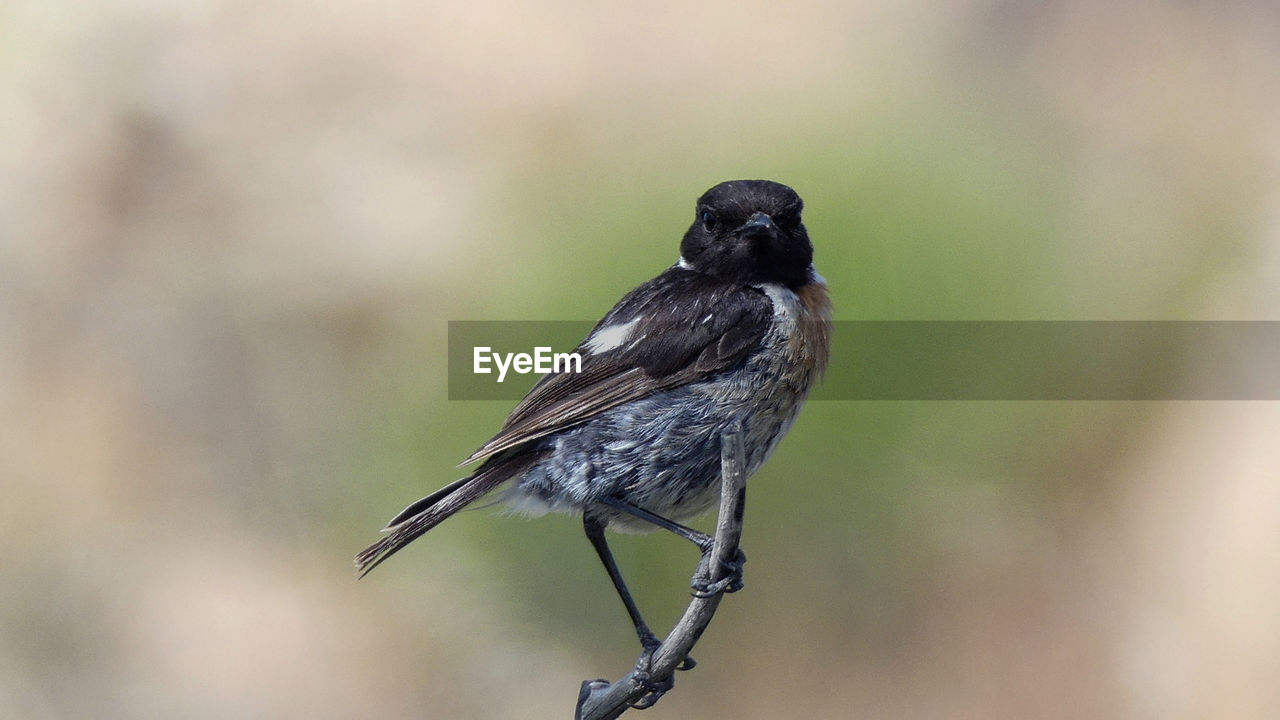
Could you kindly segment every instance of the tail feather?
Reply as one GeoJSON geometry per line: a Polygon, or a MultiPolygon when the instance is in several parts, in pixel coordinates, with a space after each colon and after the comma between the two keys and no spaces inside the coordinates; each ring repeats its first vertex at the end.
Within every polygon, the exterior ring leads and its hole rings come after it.
{"type": "Polygon", "coordinates": [[[494,463],[412,504],[394,518],[385,530],[385,536],[356,555],[355,562],[358,578],[367,575],[372,569],[417,538],[460,510],[490,492],[503,482],[525,469],[527,465],[522,463],[515,467],[511,467],[512,463],[494,463]]]}
{"type": "Polygon", "coordinates": [[[385,533],[393,531],[403,524],[436,504],[463,486],[472,481],[473,476],[467,476],[441,488],[435,492],[414,502],[405,508],[388,522],[381,532],[385,533]]]}

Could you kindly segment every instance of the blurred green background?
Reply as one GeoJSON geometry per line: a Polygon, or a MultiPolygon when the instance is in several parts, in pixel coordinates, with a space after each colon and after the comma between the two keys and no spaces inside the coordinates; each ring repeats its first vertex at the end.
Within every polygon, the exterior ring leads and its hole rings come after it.
{"type": "MultiPolygon", "coordinates": [[[[511,403],[446,401],[447,320],[595,320],[625,291],[671,264],[698,194],[720,180],[764,176],[796,187],[840,320],[1280,319],[1280,12],[1273,2],[920,2],[515,3],[506,1],[362,3],[11,0],[0,12],[0,718],[569,718],[581,680],[622,674],[638,650],[622,609],[573,517],[505,518],[495,509],[463,513],[357,584],[349,560],[401,506],[459,475],[453,465],[496,431],[511,403]]],[[[1276,403],[813,402],[749,489],[746,590],[728,599],[695,653],[701,664],[646,716],[709,718],[1277,718],[1280,709],[1280,409],[1276,403]]],[[[664,630],[683,607],[694,556],[678,539],[622,535],[615,546],[643,610],[664,630]]]]}

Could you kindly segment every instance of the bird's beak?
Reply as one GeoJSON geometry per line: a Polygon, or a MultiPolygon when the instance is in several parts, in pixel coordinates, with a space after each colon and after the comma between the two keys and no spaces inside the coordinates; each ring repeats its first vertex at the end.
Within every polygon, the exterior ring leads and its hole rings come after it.
{"type": "Polygon", "coordinates": [[[770,216],[763,212],[755,212],[739,230],[741,236],[746,236],[760,234],[770,234],[777,229],[770,216]]]}

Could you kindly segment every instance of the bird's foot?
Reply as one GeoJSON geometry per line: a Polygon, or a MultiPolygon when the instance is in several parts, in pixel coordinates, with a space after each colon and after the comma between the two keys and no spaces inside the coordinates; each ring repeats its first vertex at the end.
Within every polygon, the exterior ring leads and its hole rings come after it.
{"type": "MultiPolygon", "coordinates": [[[[668,691],[674,687],[674,679],[672,675],[660,680],[653,680],[652,675],[653,658],[661,643],[655,636],[650,633],[641,637],[643,649],[641,656],[632,674],[632,678],[646,690],[645,694],[631,706],[636,709],[644,709],[650,707],[668,691]]],[[[675,669],[679,671],[687,671],[693,669],[696,665],[696,661],[690,656],[686,655],[675,669]]]]}
{"type": "Polygon", "coordinates": [[[745,553],[739,548],[734,558],[721,563],[722,568],[728,572],[727,576],[712,582],[710,568],[710,554],[705,554],[700,562],[691,582],[692,593],[695,597],[708,598],[719,594],[736,592],[744,587],[743,571],[746,560],[745,553]]]}
{"type": "Polygon", "coordinates": [[[632,674],[633,679],[645,690],[644,694],[630,706],[636,709],[645,709],[651,707],[668,691],[674,687],[674,679],[672,675],[660,680],[653,680],[652,673],[653,657],[661,643],[651,634],[648,638],[641,638],[644,649],[638,662],[632,674]]]}

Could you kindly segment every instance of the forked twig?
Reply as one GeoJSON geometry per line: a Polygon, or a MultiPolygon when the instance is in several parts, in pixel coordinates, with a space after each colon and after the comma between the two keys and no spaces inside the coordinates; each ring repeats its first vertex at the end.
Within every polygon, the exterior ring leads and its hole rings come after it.
{"type": "MultiPolygon", "coordinates": [[[[718,592],[707,596],[694,595],[683,615],[652,655],[648,668],[648,684],[642,682],[643,655],[634,670],[614,683],[602,679],[585,681],[581,687],[574,720],[610,720],[618,717],[652,691],[653,684],[669,680],[708,626],[724,593],[718,592]]],[[[736,426],[725,431],[722,437],[721,469],[722,487],[714,543],[711,553],[700,562],[698,573],[703,570],[702,563],[709,563],[709,581],[714,583],[728,576],[727,568],[737,558],[745,503],[746,463],[741,428],[736,426]]]]}

